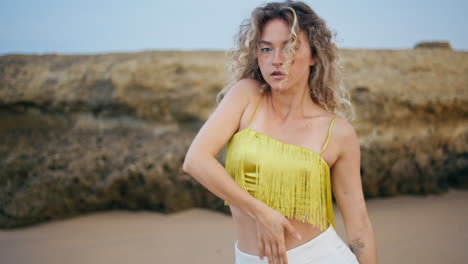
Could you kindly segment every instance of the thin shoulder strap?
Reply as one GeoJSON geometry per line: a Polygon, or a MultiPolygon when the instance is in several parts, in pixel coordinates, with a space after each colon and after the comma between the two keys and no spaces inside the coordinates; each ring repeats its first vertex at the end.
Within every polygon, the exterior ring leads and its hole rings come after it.
{"type": "Polygon", "coordinates": [[[334,122],[337,117],[337,115],[335,114],[332,119],[329,126],[328,135],[325,143],[320,153],[320,157],[327,146],[329,141],[332,129],[332,127],[334,122]]]}
{"type": "Polygon", "coordinates": [[[262,94],[257,104],[254,114],[253,114],[248,126],[249,129],[255,117],[259,107],[262,101],[263,97],[264,94],[262,94]]]}

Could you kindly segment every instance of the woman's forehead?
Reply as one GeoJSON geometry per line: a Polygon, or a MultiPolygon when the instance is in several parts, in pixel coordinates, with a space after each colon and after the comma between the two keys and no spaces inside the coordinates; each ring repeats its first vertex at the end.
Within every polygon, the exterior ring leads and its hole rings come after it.
{"type": "MultiPolygon", "coordinates": [[[[290,36],[290,32],[289,25],[285,22],[272,22],[265,25],[259,40],[258,44],[273,45],[277,45],[286,44],[289,40],[290,36]]],[[[301,30],[297,33],[300,41],[306,41],[307,38],[304,32],[301,30]]]]}
{"type": "Polygon", "coordinates": [[[285,21],[281,19],[272,19],[265,23],[261,32],[261,40],[273,43],[274,42],[281,42],[289,39],[290,31],[289,24],[285,21]]]}

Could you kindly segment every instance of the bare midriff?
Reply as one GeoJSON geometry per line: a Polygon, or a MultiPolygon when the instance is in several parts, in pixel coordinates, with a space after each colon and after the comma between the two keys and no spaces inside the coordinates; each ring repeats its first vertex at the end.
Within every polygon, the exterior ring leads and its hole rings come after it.
{"type": "MultiPolygon", "coordinates": [[[[230,207],[234,223],[235,224],[239,250],[248,254],[257,256],[259,255],[258,248],[257,229],[255,220],[246,214],[239,208],[230,204],[229,207],[230,207]]],[[[299,240],[293,236],[290,232],[286,231],[284,235],[286,251],[299,246],[311,240],[323,232],[318,228],[311,224],[302,222],[292,218],[287,218],[293,227],[301,234],[302,238],[299,240]]]]}

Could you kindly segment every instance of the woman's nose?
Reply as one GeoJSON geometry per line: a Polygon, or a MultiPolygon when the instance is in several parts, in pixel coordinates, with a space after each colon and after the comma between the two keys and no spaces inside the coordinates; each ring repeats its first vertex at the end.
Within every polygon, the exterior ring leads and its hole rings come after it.
{"type": "Polygon", "coordinates": [[[275,65],[281,65],[283,64],[284,56],[283,51],[279,49],[278,49],[276,50],[275,50],[272,63],[275,65]]]}

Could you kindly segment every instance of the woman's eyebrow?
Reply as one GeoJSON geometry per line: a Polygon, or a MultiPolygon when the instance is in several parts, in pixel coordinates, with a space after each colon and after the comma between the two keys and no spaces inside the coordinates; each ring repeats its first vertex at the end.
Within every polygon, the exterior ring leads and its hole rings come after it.
{"type": "MultiPolygon", "coordinates": [[[[260,44],[272,45],[272,43],[268,41],[262,40],[260,40],[259,43],[260,44]]],[[[287,40],[286,40],[282,42],[284,43],[282,44],[285,44],[289,41],[287,40]]]]}

